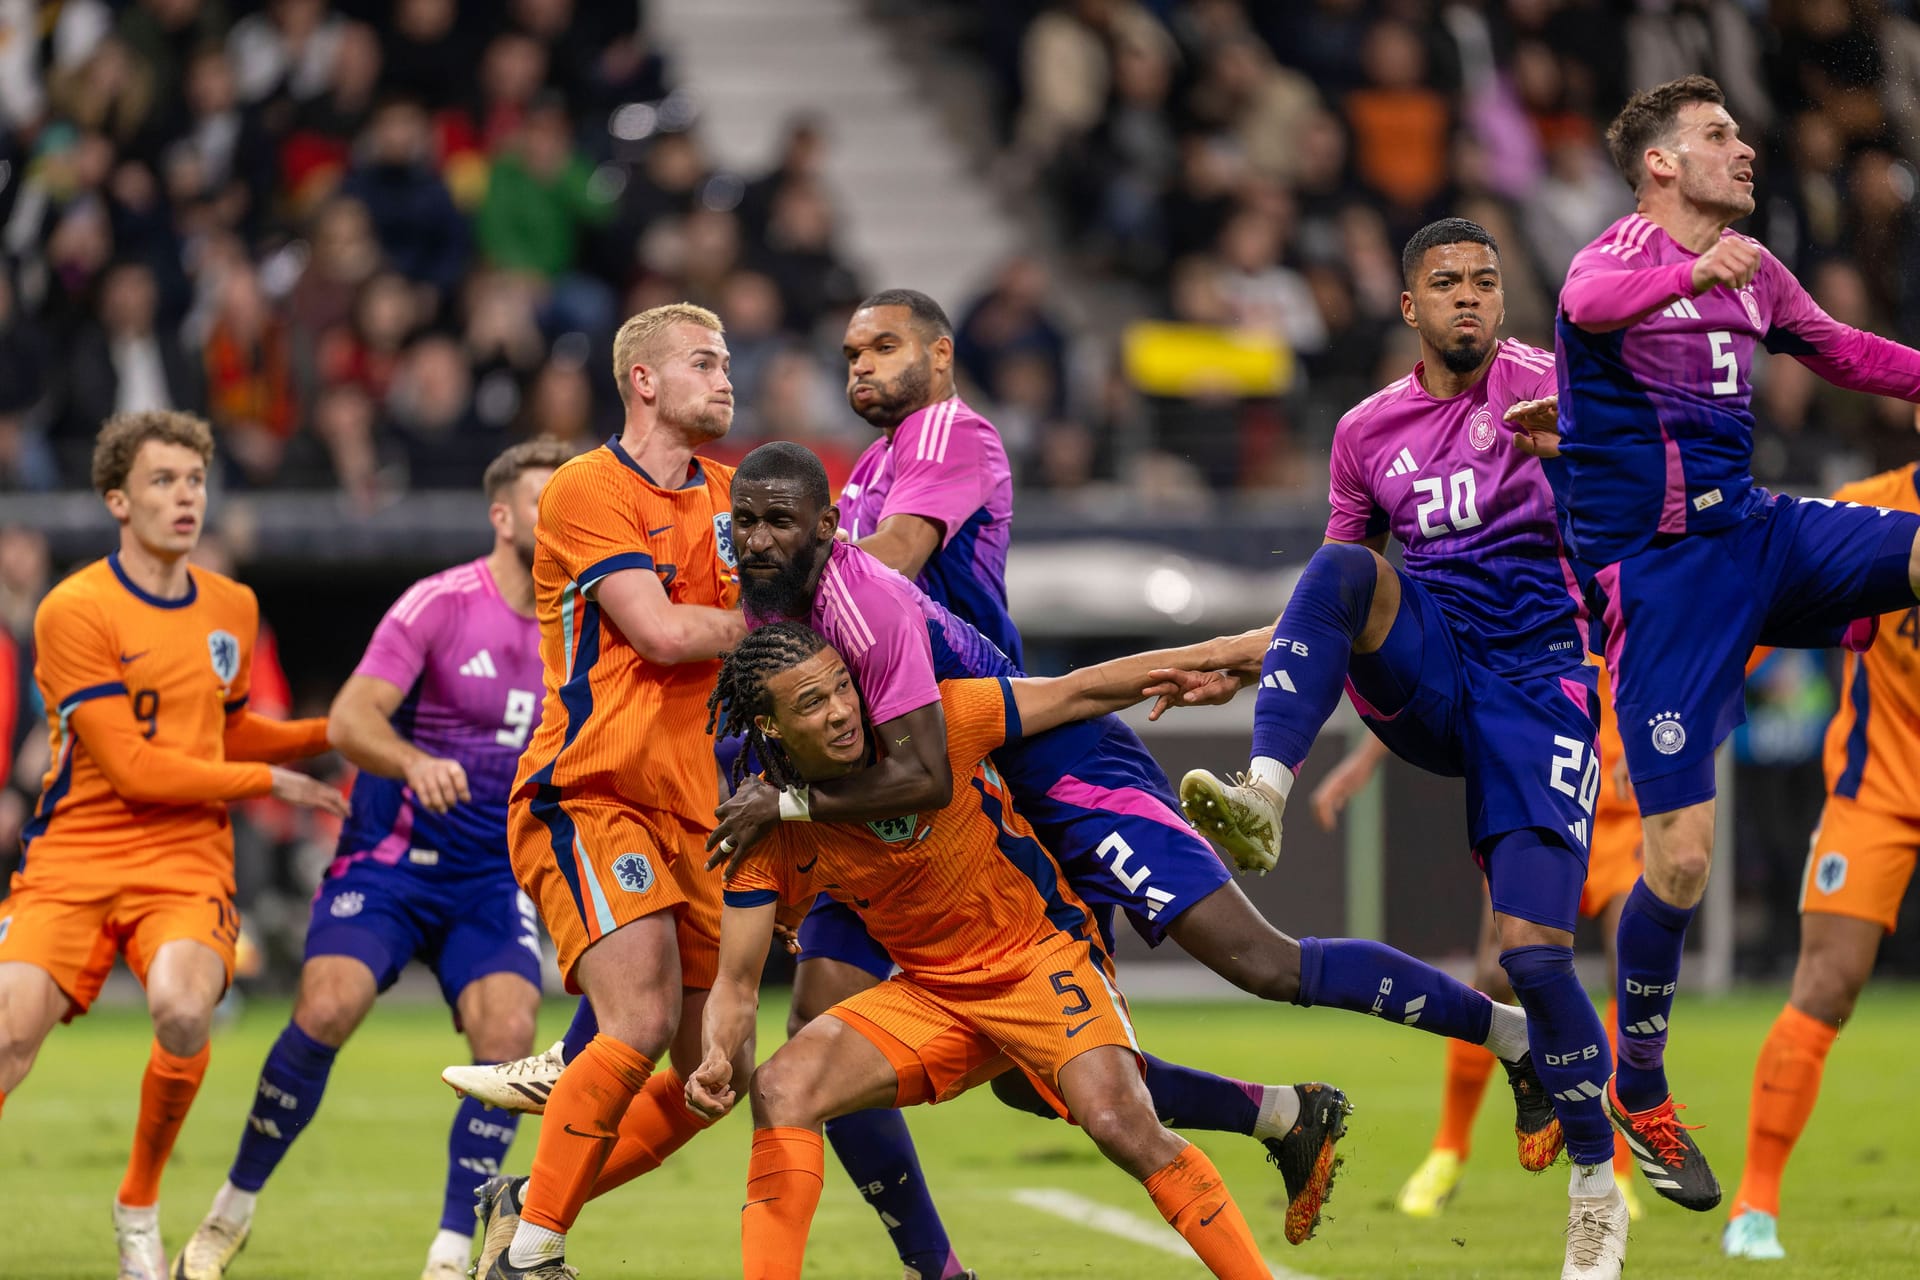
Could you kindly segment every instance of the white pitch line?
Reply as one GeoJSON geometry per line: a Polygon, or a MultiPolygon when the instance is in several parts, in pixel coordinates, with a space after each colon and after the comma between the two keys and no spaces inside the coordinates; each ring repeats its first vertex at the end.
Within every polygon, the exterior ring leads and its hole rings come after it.
{"type": "MultiPolygon", "coordinates": [[[[1170,1254],[1198,1261],[1187,1242],[1170,1226],[1063,1190],[1030,1188],[1013,1191],[1011,1198],[1019,1204],[1116,1237],[1170,1254]]],[[[1264,1259],[1275,1280],[1318,1280],[1312,1276],[1264,1259]]]]}

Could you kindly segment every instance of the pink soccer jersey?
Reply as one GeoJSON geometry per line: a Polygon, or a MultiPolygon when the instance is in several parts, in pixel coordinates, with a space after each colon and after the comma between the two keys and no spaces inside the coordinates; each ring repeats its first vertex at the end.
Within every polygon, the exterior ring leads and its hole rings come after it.
{"type": "Polygon", "coordinates": [[[1540,463],[1517,449],[1503,414],[1514,404],[1555,394],[1553,356],[1508,338],[1500,341],[1486,376],[1456,398],[1436,399],[1422,387],[1419,368],[1350,409],[1337,426],[1332,446],[1327,539],[1353,543],[1387,531],[1405,547],[1404,572],[1430,589],[1445,611],[1476,637],[1498,667],[1516,671],[1550,660],[1582,660],[1584,610],[1562,551],[1553,494],[1540,463]]]}

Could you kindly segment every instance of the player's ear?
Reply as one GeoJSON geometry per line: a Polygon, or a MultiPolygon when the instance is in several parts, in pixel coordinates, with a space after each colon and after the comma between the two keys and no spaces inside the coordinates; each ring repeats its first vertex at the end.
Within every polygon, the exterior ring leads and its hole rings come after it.
{"type": "Polygon", "coordinates": [[[837,505],[830,505],[822,512],[819,523],[817,542],[831,542],[840,526],[841,514],[837,505]]]}
{"type": "Polygon", "coordinates": [[[126,521],[130,516],[130,503],[124,489],[115,488],[107,491],[103,496],[104,503],[111,516],[117,521],[126,521]]]}
{"type": "Polygon", "coordinates": [[[1653,176],[1669,178],[1676,176],[1678,169],[1677,156],[1665,148],[1656,146],[1647,148],[1643,156],[1643,162],[1648,172],[1653,176]]]}
{"type": "Polygon", "coordinates": [[[936,370],[944,372],[952,367],[954,342],[950,335],[942,335],[929,344],[932,367],[936,370]]]}
{"type": "Polygon", "coordinates": [[[775,720],[772,716],[762,714],[754,718],[755,727],[769,740],[779,740],[781,736],[775,720]]]}
{"type": "Polygon", "coordinates": [[[1410,291],[1403,291],[1400,297],[1400,307],[1404,322],[1410,327],[1417,327],[1417,309],[1413,295],[1410,291]]]}

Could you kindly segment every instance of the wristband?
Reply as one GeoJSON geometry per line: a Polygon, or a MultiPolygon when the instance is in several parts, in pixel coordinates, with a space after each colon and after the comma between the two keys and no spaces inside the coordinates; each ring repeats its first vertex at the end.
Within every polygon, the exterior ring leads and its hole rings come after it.
{"type": "Polygon", "coordinates": [[[781,791],[779,802],[779,817],[784,821],[811,822],[810,791],[805,785],[797,785],[781,791]]]}

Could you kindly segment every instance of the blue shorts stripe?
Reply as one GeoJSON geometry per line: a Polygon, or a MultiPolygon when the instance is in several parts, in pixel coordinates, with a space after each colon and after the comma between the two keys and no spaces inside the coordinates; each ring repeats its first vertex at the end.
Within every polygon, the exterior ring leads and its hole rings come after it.
{"type": "Polygon", "coordinates": [[[1856,716],[1846,742],[1846,765],[1835,786],[1835,794],[1851,799],[1857,798],[1867,760],[1868,737],[1870,710],[1870,694],[1864,658],[1854,656],[1849,659],[1854,667],[1854,676],[1849,689],[1849,696],[1856,716]]]}
{"type": "Polygon", "coordinates": [[[775,904],[778,900],[777,891],[769,889],[759,890],[724,890],[723,895],[724,906],[740,908],[754,908],[775,904]]]}
{"type": "Polygon", "coordinates": [[[530,812],[547,828],[554,858],[568,886],[577,911],[583,920],[588,918],[587,901],[581,885],[575,855],[577,832],[571,819],[566,813],[560,802],[558,789],[550,786],[541,786],[529,806],[530,812]]]}
{"type": "Polygon", "coordinates": [[[1000,797],[976,776],[972,783],[980,793],[983,809],[997,827],[997,845],[1001,853],[1033,886],[1045,905],[1046,918],[1059,930],[1075,937],[1085,937],[1091,921],[1086,911],[1061,893],[1058,868],[1045,848],[1032,836],[1015,833],[1007,827],[1005,810],[1000,797]]]}

